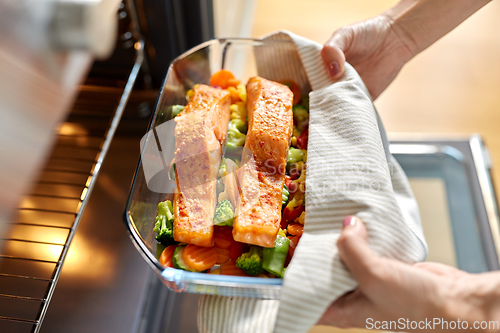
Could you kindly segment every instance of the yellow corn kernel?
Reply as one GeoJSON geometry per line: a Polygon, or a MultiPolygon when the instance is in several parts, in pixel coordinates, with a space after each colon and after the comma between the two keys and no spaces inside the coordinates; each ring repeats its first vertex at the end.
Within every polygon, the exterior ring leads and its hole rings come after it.
{"type": "MultiPolygon", "coordinates": [[[[300,193],[305,193],[305,185],[306,175],[306,171],[305,167],[303,168],[302,168],[300,177],[297,179],[292,181],[292,182],[297,190],[297,194],[296,195],[300,193]]],[[[298,162],[297,165],[300,163],[304,163],[302,161],[300,162],[298,162]]],[[[304,166],[303,164],[300,166],[304,166]]]]}
{"type": "Polygon", "coordinates": [[[187,100],[189,101],[194,95],[194,90],[191,89],[187,91],[186,96],[187,100]]]}
{"type": "Polygon", "coordinates": [[[240,84],[237,86],[237,90],[240,98],[243,103],[246,103],[247,101],[247,95],[246,86],[242,84],[240,84]]]}
{"type": "Polygon", "coordinates": [[[287,204],[288,209],[292,210],[300,205],[302,205],[304,197],[304,193],[300,192],[296,192],[293,197],[291,201],[287,204]]]}
{"type": "Polygon", "coordinates": [[[233,119],[241,119],[240,117],[239,108],[237,104],[231,104],[230,109],[230,118],[233,119]]]}
{"type": "Polygon", "coordinates": [[[291,142],[291,146],[296,147],[297,145],[297,138],[296,136],[292,136],[291,142]]]}
{"type": "Polygon", "coordinates": [[[301,176],[297,180],[302,183],[303,182],[305,182],[306,178],[306,169],[304,166],[302,169],[301,176]]]}
{"type": "Polygon", "coordinates": [[[213,274],[220,275],[221,273],[221,269],[218,268],[213,270],[209,272],[207,273],[209,274],[213,274]]]}
{"type": "Polygon", "coordinates": [[[305,217],[305,211],[303,211],[300,216],[296,219],[296,222],[301,223],[299,224],[304,225],[305,217]]]}
{"type": "Polygon", "coordinates": [[[295,165],[294,165],[297,172],[302,172],[304,166],[304,162],[302,161],[298,161],[300,162],[295,163],[295,165]]]}
{"type": "Polygon", "coordinates": [[[244,104],[241,100],[240,102],[230,105],[231,119],[239,119],[246,123],[247,111],[245,103],[244,104]]]}

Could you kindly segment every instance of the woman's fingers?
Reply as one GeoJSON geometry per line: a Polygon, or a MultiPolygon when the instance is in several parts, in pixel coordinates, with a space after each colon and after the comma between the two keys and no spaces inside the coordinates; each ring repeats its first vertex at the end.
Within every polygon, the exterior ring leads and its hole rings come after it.
{"type": "Polygon", "coordinates": [[[327,325],[341,328],[364,327],[366,324],[366,318],[373,315],[377,312],[375,307],[372,303],[363,293],[357,290],[346,294],[333,303],[325,312],[317,324],[320,325],[327,325]]]}
{"type": "Polygon", "coordinates": [[[339,79],[343,76],[345,69],[345,63],[346,59],[344,53],[345,48],[349,42],[349,35],[343,30],[345,29],[340,29],[334,33],[332,37],[326,42],[321,52],[321,56],[331,78],[335,80],[339,79]]]}
{"type": "Polygon", "coordinates": [[[363,222],[357,216],[347,216],[344,220],[342,233],[337,242],[340,257],[362,289],[369,288],[375,281],[374,268],[380,267],[379,263],[380,259],[370,250],[367,240],[367,232],[363,222]]]}

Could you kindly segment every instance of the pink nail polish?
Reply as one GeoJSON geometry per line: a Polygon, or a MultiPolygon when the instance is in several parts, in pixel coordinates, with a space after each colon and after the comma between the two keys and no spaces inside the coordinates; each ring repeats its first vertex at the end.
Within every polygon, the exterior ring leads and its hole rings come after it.
{"type": "Polygon", "coordinates": [[[348,227],[346,226],[351,226],[355,225],[356,221],[356,217],[354,216],[347,216],[343,221],[343,228],[348,227]]]}
{"type": "Polygon", "coordinates": [[[330,63],[329,68],[328,66],[329,71],[329,75],[333,78],[335,78],[339,75],[341,71],[339,63],[335,61],[335,62],[330,63]]]}

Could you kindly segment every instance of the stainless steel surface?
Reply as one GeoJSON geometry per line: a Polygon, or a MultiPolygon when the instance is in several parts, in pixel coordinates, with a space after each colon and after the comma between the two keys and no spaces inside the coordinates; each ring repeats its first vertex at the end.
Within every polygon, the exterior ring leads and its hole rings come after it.
{"type": "Polygon", "coordinates": [[[474,165],[477,171],[478,179],[480,184],[482,197],[485,206],[494,245],[496,249],[497,258],[500,258],[500,230],[499,225],[500,221],[499,217],[498,206],[491,178],[491,159],[487,147],[483,146],[480,136],[474,135],[469,141],[474,161],[474,165]]]}
{"type": "MultiPolygon", "coordinates": [[[[127,136],[123,122],[110,146],[107,156],[102,165],[100,173],[77,232],[70,248],[66,262],[63,266],[59,282],[55,291],[40,333],[80,333],[137,332],[141,324],[140,313],[147,296],[149,285],[158,279],[147,265],[131,243],[121,218],[125,204],[130,183],[140,153],[139,144],[140,136],[127,136]]],[[[133,108],[127,108],[131,111],[140,104],[138,97],[133,103],[133,108]]],[[[147,123],[142,123],[142,131],[146,129],[147,123]]],[[[162,305],[153,303],[154,310],[162,305]]]]}
{"type": "MultiPolygon", "coordinates": [[[[488,161],[485,154],[480,153],[486,150],[477,136],[473,136],[468,139],[458,140],[434,140],[413,142],[409,141],[401,141],[391,144],[391,151],[403,168],[410,179],[432,179],[441,180],[446,191],[447,210],[449,215],[457,263],[458,268],[471,272],[476,273],[499,269],[500,265],[498,253],[498,245],[494,238],[499,238],[498,229],[498,212],[496,204],[496,198],[489,174],[488,161]]],[[[431,228],[428,232],[434,232],[431,228]]]]}
{"type": "Polygon", "coordinates": [[[52,46],[59,50],[73,50],[86,51],[99,58],[108,57],[114,49],[118,27],[118,19],[116,13],[122,0],[103,0],[85,1],[59,0],[53,2],[53,12],[50,24],[50,41],[52,46]]]}
{"type": "Polygon", "coordinates": [[[76,96],[78,85],[87,72],[92,60],[90,54],[83,52],[59,52],[50,47],[48,27],[52,13],[53,1],[15,0],[17,1],[0,1],[0,143],[0,155],[2,159],[2,171],[0,175],[0,235],[4,234],[7,219],[11,217],[22,196],[35,180],[36,173],[42,165],[54,141],[54,130],[64,118],[76,96]]]}
{"type": "MultiPolygon", "coordinates": [[[[124,89],[121,93],[115,110],[111,118],[106,118],[104,130],[97,138],[87,129],[77,122],[67,122],[60,127],[58,141],[53,152],[32,193],[22,201],[17,218],[13,221],[11,234],[4,239],[4,250],[0,255],[3,260],[0,264],[0,278],[4,281],[0,284],[3,288],[0,297],[0,322],[6,321],[31,325],[33,332],[39,332],[60,275],[62,266],[93,189],[103,161],[106,155],[130,95],[143,60],[143,42],[138,42],[135,47],[136,51],[136,61],[131,71],[124,89]],[[33,310],[27,313],[21,304],[13,305],[14,301],[29,302],[33,310]],[[43,276],[39,275],[36,264],[52,265],[43,272],[43,276]],[[19,265],[27,266],[20,270],[19,265]]],[[[94,107],[103,103],[114,103],[116,94],[112,94],[97,87],[83,87],[80,94],[90,93],[89,101],[83,102],[89,104],[97,102],[94,107]]]]}

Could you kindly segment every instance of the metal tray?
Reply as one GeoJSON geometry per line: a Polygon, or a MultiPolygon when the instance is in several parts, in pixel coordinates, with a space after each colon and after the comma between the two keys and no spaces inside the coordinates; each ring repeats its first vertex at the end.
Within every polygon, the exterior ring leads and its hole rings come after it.
{"type": "Polygon", "coordinates": [[[286,73],[273,73],[271,63],[257,63],[256,59],[260,55],[272,52],[297,52],[293,43],[288,41],[268,41],[249,39],[216,39],[204,43],[185,53],[173,61],[169,68],[147,133],[141,141],[141,157],[137,167],[127,204],[124,219],[133,242],[140,253],[169,289],[196,293],[278,299],[283,279],[274,279],[251,277],[241,277],[196,273],[170,268],[162,267],[156,257],[156,242],[153,231],[155,215],[158,203],[164,200],[165,196],[174,191],[174,183],[169,180],[167,169],[173,157],[173,149],[162,149],[157,138],[162,137],[161,142],[169,142],[173,145],[173,128],[167,121],[172,119],[169,106],[176,104],[186,104],[185,93],[197,83],[207,83],[213,73],[223,68],[232,71],[238,79],[245,83],[252,76],[260,75],[271,80],[292,79],[302,84],[303,93],[310,91],[303,67],[286,73]],[[163,135],[169,136],[166,141],[163,135]]]}

